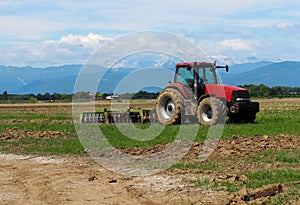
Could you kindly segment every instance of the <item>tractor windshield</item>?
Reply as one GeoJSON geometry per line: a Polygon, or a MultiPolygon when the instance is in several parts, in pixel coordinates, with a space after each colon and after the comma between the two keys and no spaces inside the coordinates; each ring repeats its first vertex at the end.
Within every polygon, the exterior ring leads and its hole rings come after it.
{"type": "Polygon", "coordinates": [[[218,84],[217,75],[216,77],[215,69],[211,67],[207,67],[205,68],[199,68],[198,72],[199,78],[199,83],[201,83],[201,81],[205,84],[218,84]]]}
{"type": "Polygon", "coordinates": [[[175,82],[180,82],[180,83],[189,87],[192,88],[194,87],[194,79],[196,76],[198,84],[198,85],[209,84],[218,84],[218,80],[216,75],[215,70],[213,67],[208,67],[188,68],[185,66],[181,67],[177,67],[177,69],[175,77],[175,82]],[[194,74],[196,73],[194,72],[198,73],[198,76],[194,74]]]}

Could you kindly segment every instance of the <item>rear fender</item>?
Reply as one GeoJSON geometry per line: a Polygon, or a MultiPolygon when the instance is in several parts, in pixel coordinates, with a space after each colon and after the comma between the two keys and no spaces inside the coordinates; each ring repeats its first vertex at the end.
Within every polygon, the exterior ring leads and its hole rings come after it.
{"type": "Polygon", "coordinates": [[[184,98],[188,98],[193,97],[193,94],[191,90],[188,89],[190,88],[185,88],[185,86],[184,86],[180,83],[169,83],[167,87],[164,89],[170,88],[178,90],[184,98]]]}
{"type": "Polygon", "coordinates": [[[211,94],[207,94],[200,96],[200,98],[198,100],[198,106],[199,104],[203,99],[211,97],[215,97],[215,95],[213,94],[209,95],[211,94]]]}
{"type": "Polygon", "coordinates": [[[200,103],[200,102],[206,98],[210,98],[210,97],[214,98],[218,98],[220,100],[224,103],[224,105],[228,107],[227,103],[225,98],[217,96],[218,95],[212,94],[205,94],[201,96],[200,97],[198,101],[198,106],[200,103]]]}

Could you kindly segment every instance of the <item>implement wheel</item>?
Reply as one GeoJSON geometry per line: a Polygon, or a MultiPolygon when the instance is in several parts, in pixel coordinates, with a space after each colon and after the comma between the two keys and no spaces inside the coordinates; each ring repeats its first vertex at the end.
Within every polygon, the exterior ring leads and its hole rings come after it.
{"type": "Polygon", "coordinates": [[[225,105],[221,100],[214,98],[204,98],[200,103],[198,107],[198,117],[199,123],[205,126],[208,126],[217,124],[221,124],[225,122],[225,118],[227,113],[227,109],[225,105]]]}
{"type": "Polygon", "coordinates": [[[171,88],[168,88],[161,92],[157,99],[156,107],[157,117],[159,122],[163,124],[169,124],[167,125],[176,124],[180,124],[182,115],[183,111],[184,113],[183,102],[183,98],[179,91],[176,90],[171,88]]]}

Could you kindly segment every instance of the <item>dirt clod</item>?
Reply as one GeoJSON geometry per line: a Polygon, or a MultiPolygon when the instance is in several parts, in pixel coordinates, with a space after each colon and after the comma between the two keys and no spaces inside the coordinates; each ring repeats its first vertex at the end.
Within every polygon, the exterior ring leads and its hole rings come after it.
{"type": "Polygon", "coordinates": [[[283,192],[283,186],[280,184],[270,184],[254,190],[249,193],[250,200],[251,199],[255,199],[264,197],[273,196],[277,195],[278,194],[283,192]]]}
{"type": "Polygon", "coordinates": [[[43,138],[47,139],[54,138],[63,137],[71,134],[70,132],[58,131],[48,130],[34,131],[30,131],[26,129],[16,128],[7,128],[5,131],[0,134],[0,139],[9,140],[18,140],[28,138],[43,138]]]}

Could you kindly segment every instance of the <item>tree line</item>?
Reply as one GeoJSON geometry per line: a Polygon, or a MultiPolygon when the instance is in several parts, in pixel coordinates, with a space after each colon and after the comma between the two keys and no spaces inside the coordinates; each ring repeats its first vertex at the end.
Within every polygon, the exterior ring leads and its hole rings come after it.
{"type": "Polygon", "coordinates": [[[248,84],[250,85],[245,84],[247,85],[238,86],[247,89],[252,97],[263,98],[270,98],[275,97],[279,98],[290,97],[300,97],[300,87],[295,87],[279,86],[269,87],[263,84],[258,85],[248,84]]]}
{"type": "Polygon", "coordinates": [[[73,94],[63,94],[57,93],[49,94],[51,93],[37,94],[10,94],[6,91],[4,91],[1,96],[1,93],[0,96],[0,101],[21,102],[19,101],[29,102],[48,101],[72,101],[72,98],[73,94]]]}
{"type": "MultiPolygon", "coordinates": [[[[79,92],[72,94],[66,94],[54,93],[52,94],[48,93],[40,94],[42,93],[36,94],[10,94],[5,90],[0,96],[0,102],[30,102],[47,101],[51,102],[56,101],[63,101],[70,102],[74,99],[79,98],[77,99],[94,100],[98,100],[107,99],[105,98],[114,94],[112,93],[102,93],[98,92],[95,94],[88,92],[79,92]]],[[[300,97],[300,87],[275,86],[271,88],[265,85],[261,84],[259,85],[247,84],[245,85],[239,85],[239,86],[247,89],[252,97],[261,98],[271,98],[276,97],[280,98],[287,97],[300,97]]],[[[127,93],[119,95],[119,99],[156,99],[159,93],[149,92],[144,91],[140,91],[136,93],[127,93]]]]}
{"type": "MultiPolygon", "coordinates": [[[[114,94],[112,93],[102,93],[98,92],[95,94],[91,94],[93,93],[83,91],[72,94],[66,94],[54,93],[52,94],[48,93],[40,94],[42,93],[36,94],[10,94],[6,91],[4,91],[0,96],[0,101],[3,102],[30,102],[47,101],[51,102],[58,101],[63,102],[63,101],[67,102],[71,102],[73,99],[96,100],[102,100],[107,99],[105,98],[114,94]]],[[[127,93],[119,95],[119,99],[155,99],[158,95],[160,93],[155,93],[143,91],[141,91],[137,93],[127,93]]]]}

